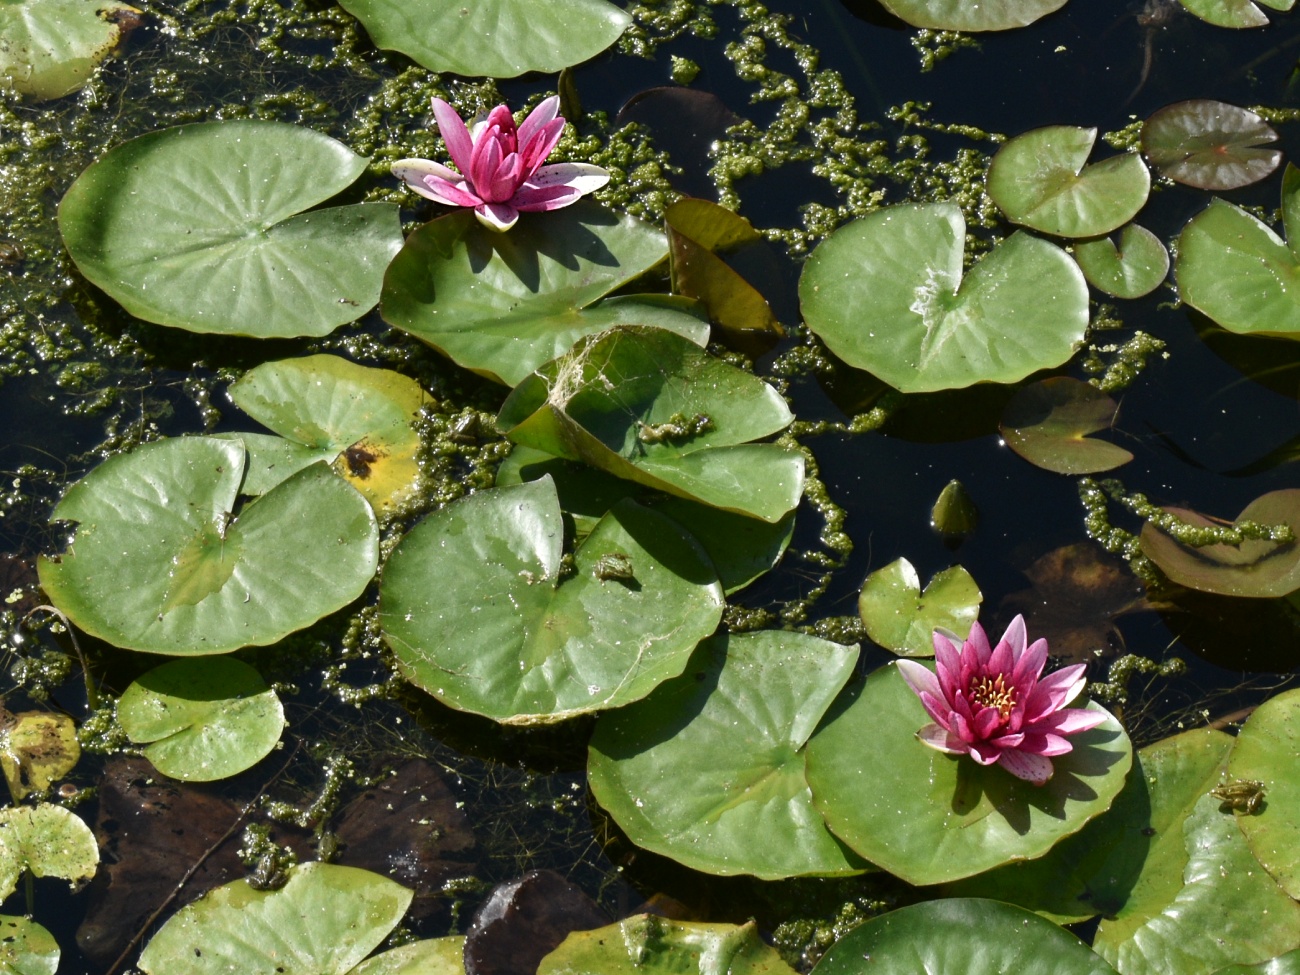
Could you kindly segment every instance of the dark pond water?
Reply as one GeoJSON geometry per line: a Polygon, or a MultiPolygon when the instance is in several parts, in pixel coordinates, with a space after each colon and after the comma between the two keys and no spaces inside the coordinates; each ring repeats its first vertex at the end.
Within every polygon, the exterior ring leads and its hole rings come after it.
{"type": "MultiPolygon", "coordinates": [[[[263,115],[308,123],[345,138],[349,116],[403,64],[363,48],[372,77],[343,66],[314,71],[257,52],[266,11],[234,7],[234,25],[194,41],[162,28],[166,18],[208,18],[220,5],[150,11],[157,19],[135,35],[90,96],[70,96],[59,106],[10,108],[3,135],[11,149],[0,184],[29,261],[0,273],[10,324],[0,405],[0,547],[5,594],[31,584],[31,560],[60,541],[44,523],[54,499],[106,451],[159,432],[174,436],[239,422],[205,415],[207,401],[226,412],[225,383],[259,361],[347,344],[213,342],[129,321],[60,259],[51,208],[94,152],[159,123],[232,114],[256,95],[263,115]],[[48,184],[35,202],[17,170],[35,159],[49,168],[48,184]],[[312,91],[333,109],[280,107],[266,95],[312,91]]],[[[879,434],[808,436],[831,496],[845,511],[854,548],[807,620],[853,615],[864,576],[904,555],[924,578],[959,561],[983,590],[986,622],[1026,611],[1030,626],[1088,629],[1093,679],[1105,680],[1109,661],[1122,653],[1188,663],[1181,678],[1134,678],[1124,711],[1137,744],[1247,708],[1287,678],[1298,650],[1294,626],[1268,627],[1245,601],[1207,599],[1166,611],[1117,612],[1140,592],[1118,560],[1108,601],[1052,572],[1052,553],[1070,545],[1101,554],[1085,534],[1076,480],[1033,468],[1001,443],[996,423],[1007,392],[988,388],[910,399],[879,434]],[[950,479],[961,480],[981,512],[977,530],[955,548],[929,529],[930,506],[950,479]]],[[[318,793],[330,762],[347,758],[360,776],[421,756],[439,773],[464,814],[465,844],[429,870],[446,889],[414,928],[423,937],[459,931],[489,886],[537,867],[558,871],[619,917],[652,896],[676,900],[693,919],[742,920],[755,914],[768,932],[795,917],[830,918],[846,902],[877,897],[900,903],[912,895],[901,885],[882,882],[768,884],[707,878],[630,846],[586,797],[583,771],[589,723],[543,732],[509,731],[453,712],[413,692],[351,706],[320,689],[319,671],[337,649],[347,621],[322,622],[282,654],[246,654],[271,679],[287,683],[288,747],[216,793],[195,818],[225,823],[257,790],[304,805],[318,793]]],[[[928,101],[928,119],[1010,135],[1054,122],[1117,130],[1178,99],[1213,98],[1247,106],[1297,107],[1300,18],[1282,14],[1265,30],[1233,32],[1212,27],[1176,8],[1160,26],[1144,26],[1140,8],[1123,2],[1077,0],[1030,28],[988,37],[923,73],[910,31],[866,0],[780,0],[769,9],[790,14],[789,34],[820,52],[820,68],[839,71],[863,122],[878,122],[882,139],[904,135],[890,108],[928,101]]],[[[1111,438],[1136,455],[1116,476],[1153,499],[1230,517],[1263,492],[1300,485],[1294,463],[1258,463],[1300,433],[1300,356],[1294,343],[1228,337],[1161,289],[1149,298],[1116,304],[1122,328],[1095,340],[1124,342],[1139,328],[1166,344],[1125,393],[1111,438]]],[[[723,47],[740,36],[741,20],[732,4],[714,5],[719,37],[666,42],[650,60],[609,53],[573,73],[586,111],[640,118],[683,167],[678,186],[707,197],[710,123],[640,94],[669,82],[669,55],[691,58],[703,68],[690,90],[715,95],[725,109],[766,127],[777,103],[750,103],[754,87],[737,79],[723,47]]],[[[504,394],[397,338],[373,314],[351,331],[362,359],[399,364],[453,402],[495,411],[504,394]]],[[[737,183],[744,214],[758,227],[798,227],[801,205],[837,199],[807,163],[794,163],[737,183]]],[[[778,609],[813,588],[821,572],[797,552],[818,549],[819,515],[804,506],[791,552],[779,570],[733,600],[742,607],[778,609]]],[[[878,387],[864,374],[840,368],[831,380],[795,376],[789,390],[799,418],[841,420],[871,403],[878,387]]],[[[36,885],[35,917],[54,931],[65,952],[60,972],[106,972],[116,952],[92,959],[79,954],[76,934],[89,900],[46,880],[36,885]]],[[[1167,184],[1154,194],[1142,221],[1167,241],[1207,202],[1207,193],[1167,184]]],[[[762,288],[785,323],[796,323],[799,260],[773,245],[762,288]]],[[[117,691],[154,661],[92,643],[87,647],[102,684],[117,691]]],[[[1226,197],[1269,213],[1277,204],[1280,174],[1226,197]]],[[[935,159],[990,144],[924,130],[935,159]]],[[[511,104],[554,86],[554,79],[533,77],[498,85],[511,104]]],[[[381,659],[356,659],[346,679],[358,687],[388,676],[381,659]]],[[[73,679],[53,689],[50,703],[82,715],[80,684],[73,679]]],[[[302,51],[330,52],[341,32],[324,16],[320,36],[296,43],[302,51]]],[[[89,755],[73,777],[80,786],[98,785],[105,759],[89,755]]],[[[795,58],[772,44],[768,65],[800,78],[795,58]]],[[[68,647],[63,636],[30,635],[21,652],[68,647]]],[[[1295,125],[1281,124],[1281,146],[1290,159],[1298,145],[1295,125]]],[[[9,681],[9,706],[31,706],[31,695],[9,681]]],[[[791,341],[758,360],[763,373],[791,341]]],[[[884,651],[869,651],[864,668],[885,661],[884,651]]],[[[345,782],[342,804],[363,790],[345,782]]],[[[166,854],[181,863],[199,847],[166,854]]],[[[134,795],[137,804],[178,802],[134,795]]],[[[94,800],[79,808],[93,822],[94,800]]]]}

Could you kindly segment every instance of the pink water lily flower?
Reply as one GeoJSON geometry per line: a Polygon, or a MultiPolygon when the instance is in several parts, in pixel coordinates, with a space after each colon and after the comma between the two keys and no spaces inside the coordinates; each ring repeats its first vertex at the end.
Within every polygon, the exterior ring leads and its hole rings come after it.
{"type": "Polygon", "coordinates": [[[392,163],[392,172],[420,195],[451,206],[473,207],[479,221],[496,231],[506,231],[516,223],[520,212],[547,211],[565,207],[609,182],[609,173],[601,167],[583,163],[543,164],[560,139],[565,120],[557,115],[560,98],[553,96],[542,101],[518,127],[506,105],[497,106],[470,130],[449,103],[436,97],[432,99],[434,117],[456,170],[431,160],[405,159],[392,163]]]}
{"type": "Polygon", "coordinates": [[[939,630],[933,634],[937,674],[915,661],[899,660],[897,666],[933,721],[916,732],[920,742],[947,754],[968,754],[981,765],[999,764],[1013,775],[1040,786],[1053,776],[1051,757],[1069,753],[1073,746],[1065,737],[1094,728],[1106,720],[1106,712],[1064,707],[1085,688],[1084,664],[1071,665],[1040,678],[1049,650],[1043,638],[1026,647],[1026,629],[1022,616],[1015,617],[996,647],[991,647],[983,628],[976,622],[963,645],[956,636],[939,630]]]}

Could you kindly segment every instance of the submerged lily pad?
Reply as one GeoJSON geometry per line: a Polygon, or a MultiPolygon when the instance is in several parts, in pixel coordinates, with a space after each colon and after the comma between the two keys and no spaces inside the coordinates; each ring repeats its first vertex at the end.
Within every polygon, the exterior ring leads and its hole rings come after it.
{"type": "Polygon", "coordinates": [[[1278,133],[1257,114],[1241,107],[1209,99],[1194,99],[1166,106],[1149,117],[1143,125],[1141,136],[1142,150],[1161,174],[1178,182],[1208,190],[1229,190],[1259,181],[1275,170],[1282,157],[1280,150],[1260,148],[1261,143],[1275,142],[1278,133]]]}
{"type": "MultiPolygon", "coordinates": [[[[1148,522],[1143,528],[1140,538],[1142,552],[1175,582],[1189,588],[1222,595],[1261,598],[1285,596],[1300,588],[1300,540],[1279,544],[1266,540],[1245,540],[1240,545],[1214,544],[1194,548],[1180,543],[1148,522]]],[[[1252,501],[1238,516],[1237,521],[1249,520],[1264,525],[1287,525],[1300,538],[1300,489],[1284,489],[1267,493],[1252,501]]],[[[1222,526],[1225,522],[1182,508],[1167,506],[1166,510],[1194,527],[1222,526]]]]}
{"type": "Polygon", "coordinates": [[[241,975],[346,975],[382,941],[401,919],[411,899],[411,891],[377,873],[313,861],[292,868],[287,884],[279,890],[257,890],[242,879],[220,887],[178,911],[151,940],[139,957],[138,967],[150,975],[205,975],[240,971],[241,975]]]}
{"type": "Polygon", "coordinates": [[[29,870],[34,877],[56,877],[67,880],[75,886],[90,880],[99,864],[99,850],[93,833],[82,819],[66,808],[48,803],[35,805],[10,806],[0,810],[0,901],[12,894],[22,873],[29,870]]]}
{"type": "Polygon", "coordinates": [[[387,512],[408,498],[419,483],[419,437],[413,426],[422,407],[431,400],[416,381],[390,370],[363,367],[333,355],[317,355],[266,363],[255,367],[230,387],[229,396],[237,406],[289,442],[283,447],[265,438],[241,436],[249,451],[248,470],[240,492],[258,496],[300,469],[320,460],[333,465],[336,472],[360,491],[378,512],[387,512]]]}
{"type": "MultiPolygon", "coordinates": [[[[1183,7],[1200,19],[1218,26],[1230,28],[1245,28],[1265,26],[1269,23],[1268,19],[1260,9],[1250,0],[1179,0],[1183,7]]],[[[1275,10],[1286,11],[1292,8],[1295,0],[1257,0],[1262,5],[1275,10]]]]}
{"type": "Polygon", "coordinates": [[[750,442],[782,431],[793,418],[783,398],[767,383],[712,356],[680,336],[660,329],[626,325],[580,341],[570,353],[546,365],[519,385],[500,409],[497,424],[513,441],[592,466],[644,486],[775,524],[797,505],[803,489],[803,455],[776,445],[750,442]]]}
{"type": "Polygon", "coordinates": [[[801,634],[767,631],[716,636],[699,647],[682,676],[665,684],[640,703],[601,716],[590,746],[588,775],[593,794],[634,843],[705,872],[724,875],[749,874],[768,879],[805,875],[824,876],[859,872],[866,866],[829,833],[814,806],[804,771],[804,745],[840,689],[851,676],[859,650],[801,634]]]}
{"type": "Polygon", "coordinates": [[[4,975],[55,975],[59,964],[60,950],[57,942],[51,933],[41,925],[25,917],[0,915],[0,972],[4,975]]]}
{"type": "Polygon", "coordinates": [[[1170,265],[1169,253],[1162,241],[1150,231],[1138,224],[1130,223],[1122,229],[1118,246],[1107,237],[1077,242],[1074,246],[1074,256],[1089,283],[1106,294],[1125,299],[1139,298],[1156,289],[1166,278],[1170,265]]]}
{"type": "Polygon", "coordinates": [[[713,569],[700,545],[669,519],[627,500],[617,504],[599,523],[574,554],[572,575],[561,572],[563,525],[553,482],[543,480],[481,492],[453,503],[425,519],[403,539],[386,564],[381,590],[381,618],[384,635],[405,677],[446,704],[508,723],[548,723],[638,700],[663,680],[680,674],[697,642],[712,633],[721,616],[723,597],[713,569]]]}
{"type": "Polygon", "coordinates": [[[893,14],[913,26],[948,31],[977,32],[1006,30],[1027,25],[1064,6],[1067,0],[982,0],[978,4],[966,0],[881,0],[882,5],[893,14]]]}
{"type": "Polygon", "coordinates": [[[383,272],[402,244],[396,205],[371,203],[311,210],[348,187],[365,171],[368,161],[337,141],[304,127],[269,121],[235,120],[181,126],[146,134],[110,150],[82,174],[69,189],[59,207],[59,228],[70,254],[82,274],[140,319],[198,332],[265,337],[320,336],[361,316],[378,301],[383,272]]]}
{"type": "Polygon", "coordinates": [[[1042,232],[1065,237],[1089,237],[1109,233],[1131,220],[1146,202],[1150,186],[1150,174],[1139,156],[1129,152],[1089,165],[1084,165],[1095,144],[1097,129],[1058,125],[1031,130],[1006,142],[994,156],[987,175],[986,190],[995,203],[1014,222],[1042,232]]]}
{"type": "Polygon", "coordinates": [[[411,234],[385,276],[381,310],[384,320],[442,351],[461,366],[513,387],[533,370],[569,350],[578,339],[622,323],[650,324],[675,331],[701,346],[708,340],[708,324],[695,314],[693,301],[660,294],[628,295],[602,300],[668,257],[667,240],[659,230],[632,217],[616,215],[586,200],[556,212],[523,215],[510,233],[499,233],[482,226],[468,210],[431,221],[411,234]]]}
{"type": "Polygon", "coordinates": [[[1245,334],[1300,336],[1300,260],[1295,249],[1300,245],[1300,171],[1289,164],[1283,178],[1282,215],[1286,243],[1255,216],[1226,201],[1215,199],[1208,208],[1192,218],[1180,234],[1177,247],[1176,276],[1181,299],[1230,331],[1245,334]]]}
{"type": "Polygon", "coordinates": [[[360,20],[377,47],[401,52],[434,72],[450,72],[471,77],[511,78],[528,72],[552,73],[590,59],[611,45],[632,21],[630,15],[605,0],[475,0],[471,4],[460,0],[344,0],[343,7],[360,20]]]}
{"type": "Polygon", "coordinates": [[[173,778],[190,781],[211,781],[228,777],[256,764],[275,747],[285,723],[281,701],[252,666],[231,658],[202,658],[173,661],[154,668],[133,682],[120,697],[117,712],[124,732],[132,742],[145,745],[144,753],[157,770],[173,778]]]}
{"type": "Polygon", "coordinates": [[[75,91],[88,81],[97,65],[117,47],[126,32],[117,18],[126,22],[141,12],[128,4],[101,0],[24,0],[0,5],[0,87],[37,99],[53,99],[75,91]]]}
{"type": "Polygon", "coordinates": [[[211,438],[177,438],[153,442],[107,460],[68,490],[51,519],[77,522],[76,533],[65,554],[40,559],[40,582],[52,601],[82,629],[117,646],[171,655],[224,653],[244,646],[270,644],[355,600],[373,576],[378,562],[378,529],[373,512],[362,496],[321,464],[301,470],[261,497],[235,510],[246,453],[242,443],[211,438]]]}
{"type": "Polygon", "coordinates": [[[1006,405],[1000,424],[1000,431],[1007,446],[1035,466],[1058,473],[1078,475],[1110,470],[1133,459],[1132,453],[1114,444],[1089,437],[1092,433],[1111,429],[1119,405],[1105,393],[1088,383],[1071,377],[1061,376],[1047,379],[1019,390],[1006,405]]]}
{"type": "Polygon", "coordinates": [[[799,284],[800,302],[808,324],[846,363],[868,371],[903,392],[922,392],[964,387],[980,382],[1009,383],[1067,360],[1082,341],[1089,318],[1087,285],[1076,263],[1058,247],[1019,231],[1000,243],[963,277],[965,221],[960,209],[951,203],[889,206],[838,229],[817,247],[806,265],[799,284]]]}
{"type": "Polygon", "coordinates": [[[910,975],[921,972],[1015,973],[1019,975],[1115,975],[1115,971],[1074,935],[1043,918],[1012,905],[980,898],[951,898],[914,904],[868,920],[834,943],[813,970],[814,975],[910,975]]]}
{"type": "Polygon", "coordinates": [[[935,628],[949,629],[964,640],[978,616],[982,595],[974,580],[962,566],[953,566],[935,574],[922,593],[919,577],[911,563],[903,557],[868,576],[859,599],[859,612],[870,638],[879,645],[905,656],[934,656],[933,635],[935,628]]]}
{"type": "MultiPolygon", "coordinates": [[[[816,805],[834,833],[865,858],[913,884],[922,885],[956,880],[1014,861],[1036,858],[1108,808],[1123,784],[1132,760],[1132,748],[1120,724],[1112,717],[1093,730],[1072,736],[1073,752],[1053,758],[1054,776],[1043,786],[1033,786],[997,766],[980,766],[967,756],[950,756],[920,743],[915,734],[929,720],[919,700],[892,665],[871,673],[863,686],[839,702],[807,746],[807,772],[816,805]]],[[[1103,711],[1094,701],[1086,707],[1103,711]]]]}
{"type": "Polygon", "coordinates": [[[6,712],[0,713],[0,763],[13,800],[19,802],[32,792],[47,789],[51,784],[69,773],[76,766],[81,754],[74,723],[68,716],[56,713],[32,711],[13,714],[6,712]]]}
{"type": "Polygon", "coordinates": [[[677,921],[650,914],[641,914],[597,930],[571,933],[560,946],[543,959],[537,975],[669,975],[795,975],[776,950],[764,943],[753,920],[743,926],[677,921]]]}

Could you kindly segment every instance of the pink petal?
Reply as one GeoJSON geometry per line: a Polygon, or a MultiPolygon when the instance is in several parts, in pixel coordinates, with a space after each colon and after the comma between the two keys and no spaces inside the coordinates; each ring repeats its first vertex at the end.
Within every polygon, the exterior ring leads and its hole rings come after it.
{"type": "Polygon", "coordinates": [[[1024,687],[1025,697],[1039,677],[1048,657],[1048,645],[1046,640],[1040,639],[1031,644],[1018,658],[1012,673],[1012,678],[1018,690],[1024,687]]]}
{"type": "Polygon", "coordinates": [[[942,699],[936,697],[926,692],[919,695],[921,702],[928,715],[938,724],[945,728],[951,728],[953,712],[942,699]]]}
{"type": "Polygon", "coordinates": [[[993,654],[986,634],[980,623],[976,622],[972,624],[970,633],[963,647],[963,659],[967,656],[969,652],[982,668],[993,654]]]}
{"type": "Polygon", "coordinates": [[[1004,641],[1000,641],[992,652],[985,668],[986,673],[991,677],[1002,676],[1009,677],[1014,668],[1015,660],[1012,646],[1004,641]]]}
{"type": "Polygon", "coordinates": [[[564,120],[557,118],[541,129],[528,144],[521,143],[520,153],[524,160],[524,171],[529,179],[533,175],[558,144],[564,130],[564,120]]]}
{"type": "Polygon", "coordinates": [[[1056,734],[1041,734],[1032,732],[1024,736],[1024,742],[1019,750],[1029,753],[1051,757],[1066,754],[1072,751],[1073,745],[1066,739],[1056,734]]]}
{"type": "Polygon", "coordinates": [[[1026,724],[1032,724],[1049,714],[1059,710],[1080,693],[1086,684],[1084,673],[1087,665],[1075,664],[1061,669],[1048,675],[1037,683],[1026,705],[1026,724]]]}
{"type": "Polygon", "coordinates": [[[952,712],[949,717],[949,727],[952,732],[963,741],[973,746],[978,741],[967,718],[958,712],[952,712]]]}
{"type": "Polygon", "coordinates": [[[609,181],[609,173],[601,167],[583,163],[560,163],[541,167],[529,180],[520,187],[515,196],[515,205],[527,210],[548,210],[567,205],[579,197],[599,189],[609,181]],[[572,198],[566,198],[561,202],[560,190],[573,194],[572,198]]]}
{"type": "Polygon", "coordinates": [[[464,175],[468,176],[474,143],[464,122],[455,110],[444,100],[434,97],[432,101],[433,112],[438,128],[453,162],[464,175]]]}
{"type": "Polygon", "coordinates": [[[1018,661],[1023,653],[1027,642],[1025,625],[1023,616],[1018,614],[1008,626],[999,643],[1008,645],[1012,653],[1013,659],[1018,661]]]}
{"type": "Polygon", "coordinates": [[[1004,752],[997,746],[989,742],[979,741],[970,743],[970,754],[980,765],[991,765],[998,761],[1004,752]]]}
{"type": "Polygon", "coordinates": [[[460,173],[432,160],[413,158],[397,160],[391,164],[390,169],[394,175],[412,185],[417,181],[422,181],[424,176],[433,176],[445,181],[455,184],[463,181],[465,177],[460,173]]]}
{"type": "Polygon", "coordinates": [[[509,230],[516,223],[519,213],[517,209],[504,203],[485,202],[479,206],[475,208],[475,214],[480,223],[495,231],[502,232],[509,230]]]}
{"type": "Polygon", "coordinates": [[[937,700],[943,698],[939,682],[935,674],[923,665],[915,661],[899,659],[895,663],[897,670],[909,686],[919,697],[928,694],[937,700]]]}
{"type": "Polygon", "coordinates": [[[427,198],[446,205],[466,207],[475,207],[483,202],[479,197],[468,191],[468,184],[463,179],[454,184],[428,175],[420,186],[414,183],[408,184],[414,191],[427,198]]]}
{"type": "Polygon", "coordinates": [[[499,133],[497,127],[490,127],[476,140],[471,158],[469,171],[467,175],[476,192],[486,201],[495,202],[503,202],[510,198],[493,199],[490,193],[491,182],[504,158],[501,142],[498,137],[499,133]]]}
{"type": "Polygon", "coordinates": [[[1015,749],[1021,747],[1026,735],[1017,733],[1015,734],[1003,734],[989,739],[989,744],[995,746],[999,749],[1015,749]]]}
{"type": "Polygon", "coordinates": [[[967,754],[970,750],[969,746],[959,738],[937,724],[929,724],[921,728],[915,736],[924,744],[939,751],[951,754],[967,754]]]}
{"type": "MultiPolygon", "coordinates": [[[[541,102],[531,111],[518,128],[518,138],[521,154],[525,152],[530,144],[537,136],[544,129],[557,118],[560,100],[558,95],[548,97],[541,102]]],[[[562,128],[564,120],[559,118],[562,128]]]]}
{"type": "Polygon", "coordinates": [[[1046,757],[1021,751],[1003,751],[997,761],[1006,770],[1017,777],[1038,786],[1044,785],[1052,776],[1053,768],[1051,761],[1046,757]]]}
{"type": "Polygon", "coordinates": [[[515,192],[521,181],[521,157],[516,153],[511,153],[506,156],[490,179],[489,184],[490,189],[484,193],[485,199],[496,201],[508,201],[514,196],[515,192]]]}
{"type": "Polygon", "coordinates": [[[1036,733],[1053,733],[1061,735],[1073,735],[1094,728],[1105,722],[1107,716],[1104,712],[1078,708],[1067,708],[1053,713],[1034,723],[1029,730],[1036,733]]]}
{"type": "Polygon", "coordinates": [[[979,710],[975,715],[974,728],[975,734],[981,739],[989,739],[1002,724],[1002,716],[996,708],[986,707],[979,710]]]}
{"type": "Polygon", "coordinates": [[[937,673],[946,698],[951,699],[959,689],[964,690],[959,684],[961,672],[961,657],[958,644],[951,642],[944,634],[937,630],[933,636],[937,673]]]}

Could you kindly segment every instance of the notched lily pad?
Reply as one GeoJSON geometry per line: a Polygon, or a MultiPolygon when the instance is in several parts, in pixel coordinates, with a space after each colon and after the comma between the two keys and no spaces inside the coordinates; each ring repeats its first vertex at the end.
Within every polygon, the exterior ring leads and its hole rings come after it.
{"type": "Polygon", "coordinates": [[[33,805],[11,806],[0,810],[0,901],[12,894],[23,871],[30,871],[34,877],[56,877],[67,880],[75,887],[89,880],[94,874],[99,862],[99,852],[93,833],[81,818],[66,808],[48,803],[33,805]]]}
{"type": "Polygon", "coordinates": [[[348,975],[465,975],[463,956],[464,936],[448,936],[409,943],[368,958],[351,971],[348,975]]]}
{"type": "Polygon", "coordinates": [[[1077,265],[1062,249],[1020,231],[998,244],[963,276],[965,221],[960,209],[951,203],[889,206],[840,228],[818,246],[804,268],[799,285],[800,304],[809,326],[848,364],[866,370],[903,392],[927,392],[968,386],[981,382],[1009,383],[1068,360],[1082,341],[1089,318],[1087,285],[1077,265]]]}
{"type": "Polygon", "coordinates": [[[49,712],[32,711],[14,714],[0,709],[0,763],[13,800],[18,803],[33,792],[43,791],[74,768],[81,756],[74,722],[66,715],[49,712]]]}
{"type": "Polygon", "coordinates": [[[1132,453],[1114,444],[1093,438],[1088,435],[1110,429],[1119,407],[1112,398],[1089,383],[1069,377],[1062,376],[1047,379],[1018,390],[1004,410],[999,429],[1006,444],[1021,457],[1038,467],[1058,473],[1078,475],[1110,470],[1133,459],[1132,453]]]}
{"type": "Polygon", "coordinates": [[[1118,245],[1107,237],[1075,242],[1074,256],[1089,283],[1099,290],[1112,296],[1127,299],[1139,298],[1155,290],[1166,278],[1170,265],[1169,253],[1162,241],[1150,231],[1138,224],[1128,223],[1121,231],[1118,245]]]}
{"type": "Polygon", "coordinates": [[[1060,125],[1031,130],[1006,142],[995,155],[989,168],[985,188],[992,199],[1013,222],[1062,237],[1089,237],[1109,233],[1131,220],[1146,202],[1151,180],[1145,165],[1137,154],[1126,153],[1089,165],[1084,165],[1095,144],[1097,129],[1060,125]]]}
{"type": "Polygon", "coordinates": [[[1178,182],[1206,190],[1230,190],[1259,181],[1275,170],[1282,158],[1280,150],[1260,148],[1261,144],[1276,141],[1277,132],[1255,113],[1241,107],[1209,99],[1194,99],[1166,106],[1149,117],[1143,125],[1141,135],[1142,151],[1161,174],[1178,182]]]}
{"type": "Polygon", "coordinates": [[[882,5],[893,14],[912,26],[939,30],[973,32],[1006,30],[1027,25],[1063,7],[1067,0],[982,0],[978,4],[966,0],[881,0],[882,5]]]}
{"type": "Polygon", "coordinates": [[[70,255],[83,275],[139,319],[198,332],[259,337],[321,336],[361,316],[378,301],[383,272],[403,242],[396,205],[377,202],[310,210],[344,190],[364,172],[368,161],[335,140],[305,127],[267,121],[236,120],[186,125],[149,133],[111,149],[77,178],[59,205],[58,225],[70,255]]]}
{"type": "Polygon", "coordinates": [[[753,920],[742,926],[675,921],[644,913],[594,931],[571,934],[558,948],[543,959],[536,975],[587,975],[596,971],[603,975],[795,975],[776,950],[764,942],[753,920]]]}
{"type": "MultiPolygon", "coordinates": [[[[1266,540],[1245,540],[1239,545],[1215,544],[1194,548],[1181,543],[1149,523],[1144,526],[1140,538],[1142,552],[1175,582],[1192,589],[1223,595],[1260,598],[1284,596],[1300,588],[1300,540],[1279,544],[1266,540]]],[[[1287,525],[1300,537],[1300,489],[1284,489],[1265,494],[1251,502],[1236,519],[1253,521],[1263,525],[1287,525]]],[[[1166,507],[1168,511],[1194,527],[1223,526],[1231,523],[1179,507],[1166,507]]]]}
{"type": "MultiPolygon", "coordinates": [[[[1199,19],[1218,26],[1237,29],[1266,26],[1269,22],[1263,12],[1250,0],[1180,0],[1181,5],[1199,19]]],[[[1291,10],[1295,0],[1257,0],[1263,6],[1280,11],[1291,10]]]]}
{"type": "Polygon", "coordinates": [[[879,645],[905,656],[934,656],[932,634],[937,627],[950,630],[964,640],[978,616],[982,595],[974,580],[959,564],[935,574],[922,593],[919,576],[906,558],[901,558],[867,577],[859,599],[859,612],[870,638],[879,645]]]}
{"type": "Polygon", "coordinates": [[[0,87],[40,100],[57,98],[77,90],[88,81],[97,65],[110,55],[139,19],[140,12],[137,8],[110,0],[25,0],[0,5],[0,87]]]}

